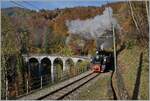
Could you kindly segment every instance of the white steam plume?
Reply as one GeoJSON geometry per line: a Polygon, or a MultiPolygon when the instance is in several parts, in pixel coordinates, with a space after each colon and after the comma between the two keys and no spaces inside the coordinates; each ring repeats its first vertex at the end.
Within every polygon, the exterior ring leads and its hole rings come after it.
{"type": "Polygon", "coordinates": [[[116,19],[112,17],[112,8],[108,7],[109,8],[105,8],[105,10],[104,10],[102,15],[98,15],[93,18],[92,18],[85,20],[81,20],[79,19],[70,21],[66,21],[66,24],[68,28],[69,32],[69,33],[74,34],[76,34],[82,37],[89,39],[95,39],[95,38],[100,36],[107,30],[111,30],[112,25],[110,24],[113,24],[115,26],[119,25],[117,24],[117,20],[116,19]]]}
{"type": "MultiPolygon", "coordinates": [[[[71,34],[79,35],[81,37],[88,39],[92,39],[99,40],[97,37],[99,37],[103,35],[105,36],[105,33],[107,36],[107,32],[112,30],[112,25],[116,26],[117,29],[121,29],[120,28],[119,24],[118,24],[116,19],[112,16],[113,12],[112,8],[110,7],[106,8],[104,9],[106,10],[104,10],[102,15],[98,15],[93,18],[88,19],[84,20],[80,20],[80,19],[69,21],[67,19],[66,24],[67,26],[69,31],[67,31],[71,34]]],[[[97,48],[101,47],[106,48],[112,47],[112,38],[106,39],[105,38],[102,40],[100,39],[99,43],[98,41],[97,44],[97,48]]]]}

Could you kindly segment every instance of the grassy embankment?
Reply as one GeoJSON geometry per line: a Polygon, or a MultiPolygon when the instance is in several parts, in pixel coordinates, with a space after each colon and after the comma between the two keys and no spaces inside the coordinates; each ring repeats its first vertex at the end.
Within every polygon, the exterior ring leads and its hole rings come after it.
{"type": "Polygon", "coordinates": [[[148,48],[145,48],[135,45],[129,49],[125,49],[119,54],[118,59],[118,64],[120,64],[121,75],[122,75],[125,86],[131,99],[140,99],[144,100],[149,99],[148,96],[149,96],[148,91],[149,93],[149,85],[148,87],[149,81],[149,67],[148,52],[148,48]],[[141,66],[140,63],[140,55],[142,51],[143,53],[143,55],[141,59],[141,66]],[[140,67],[140,71],[139,69],[140,67]],[[139,92],[138,90],[139,88],[139,92]]]}
{"type": "Polygon", "coordinates": [[[77,99],[84,100],[104,100],[113,99],[112,92],[109,90],[111,90],[110,83],[110,76],[111,75],[104,74],[100,75],[100,76],[96,82],[94,81],[90,86],[85,89],[82,90],[79,94],[79,95],[77,99]]]}

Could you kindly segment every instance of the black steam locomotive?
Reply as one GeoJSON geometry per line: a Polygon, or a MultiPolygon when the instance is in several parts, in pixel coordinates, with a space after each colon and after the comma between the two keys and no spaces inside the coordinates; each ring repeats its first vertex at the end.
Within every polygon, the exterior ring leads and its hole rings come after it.
{"type": "Polygon", "coordinates": [[[114,64],[113,52],[106,51],[102,50],[97,50],[96,53],[96,55],[92,57],[91,62],[91,68],[93,71],[94,72],[105,72],[111,70],[113,70],[114,64]]]}

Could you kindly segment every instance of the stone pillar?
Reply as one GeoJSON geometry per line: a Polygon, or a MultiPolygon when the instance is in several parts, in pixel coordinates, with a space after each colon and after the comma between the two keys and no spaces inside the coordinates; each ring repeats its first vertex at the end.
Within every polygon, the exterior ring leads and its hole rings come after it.
{"type": "Polygon", "coordinates": [[[27,92],[28,94],[31,90],[31,72],[30,69],[31,71],[30,67],[31,69],[29,61],[29,59],[27,65],[28,70],[27,75],[27,92]]]}
{"type": "Polygon", "coordinates": [[[76,58],[72,58],[73,62],[74,62],[75,74],[76,76],[78,74],[77,61],[79,60],[76,58]]]}
{"type": "Polygon", "coordinates": [[[63,59],[63,71],[67,70],[66,69],[65,63],[66,59],[63,59]]]}
{"type": "Polygon", "coordinates": [[[51,60],[51,78],[53,84],[54,82],[54,63],[53,65],[54,60],[51,60]]]}
{"type": "Polygon", "coordinates": [[[27,88],[26,94],[30,93],[29,92],[29,80],[27,78],[26,87],[27,87],[26,90],[27,88]]]}
{"type": "Polygon", "coordinates": [[[75,68],[76,67],[78,59],[74,58],[72,58],[72,59],[74,63],[75,68]]]}
{"type": "Polygon", "coordinates": [[[38,60],[39,66],[39,76],[41,77],[42,76],[41,71],[41,62],[42,61],[38,60]]]}

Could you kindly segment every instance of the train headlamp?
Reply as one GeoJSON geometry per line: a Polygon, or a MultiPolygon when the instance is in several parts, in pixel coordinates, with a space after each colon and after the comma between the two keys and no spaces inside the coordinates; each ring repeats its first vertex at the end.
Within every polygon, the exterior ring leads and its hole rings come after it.
{"type": "Polygon", "coordinates": [[[104,58],[104,62],[106,62],[106,58],[104,58]]]}
{"type": "Polygon", "coordinates": [[[96,59],[99,59],[99,56],[96,56],[96,59]]]}
{"type": "Polygon", "coordinates": [[[91,62],[94,60],[91,58],[90,61],[91,62]]]}

